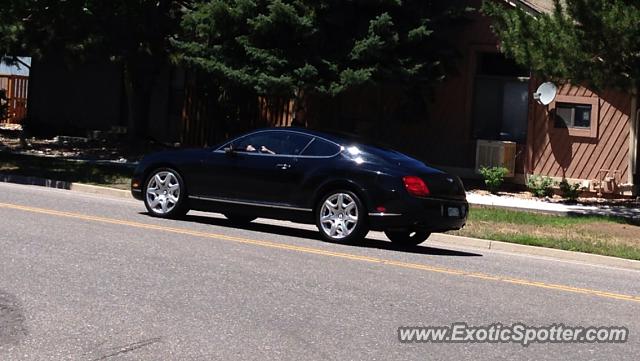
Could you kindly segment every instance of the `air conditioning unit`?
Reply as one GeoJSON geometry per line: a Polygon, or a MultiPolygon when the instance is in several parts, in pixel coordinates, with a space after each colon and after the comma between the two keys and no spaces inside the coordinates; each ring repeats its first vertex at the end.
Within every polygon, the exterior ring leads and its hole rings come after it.
{"type": "Polygon", "coordinates": [[[516,142],[483,140],[478,140],[476,150],[476,172],[479,173],[479,170],[483,167],[491,168],[492,167],[505,167],[509,172],[507,177],[514,177],[515,175],[516,146],[516,142]]]}

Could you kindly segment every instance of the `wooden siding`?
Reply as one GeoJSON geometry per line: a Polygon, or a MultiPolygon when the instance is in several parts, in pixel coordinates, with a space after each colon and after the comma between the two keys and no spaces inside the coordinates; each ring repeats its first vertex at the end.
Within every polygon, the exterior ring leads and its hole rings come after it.
{"type": "Polygon", "coordinates": [[[29,78],[25,76],[7,75],[0,75],[0,89],[6,90],[6,95],[8,99],[8,113],[6,119],[0,119],[0,123],[7,123],[18,124],[23,121],[27,114],[27,108],[28,86],[29,78]]]}
{"type": "Polygon", "coordinates": [[[590,180],[597,179],[599,170],[614,170],[620,172],[620,183],[626,183],[628,179],[629,165],[629,119],[631,108],[631,97],[626,94],[614,91],[605,91],[597,94],[584,87],[568,85],[563,85],[559,91],[559,95],[566,96],[588,98],[597,98],[599,103],[598,131],[596,137],[579,137],[571,136],[567,130],[553,129],[554,125],[553,120],[546,107],[537,104],[532,107],[533,111],[530,115],[529,154],[529,172],[554,177],[590,180]]]}

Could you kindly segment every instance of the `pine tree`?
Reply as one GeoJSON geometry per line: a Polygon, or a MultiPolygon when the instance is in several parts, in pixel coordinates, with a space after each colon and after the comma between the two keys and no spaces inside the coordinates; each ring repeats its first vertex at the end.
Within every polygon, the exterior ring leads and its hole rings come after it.
{"type": "Polygon", "coordinates": [[[113,62],[124,68],[130,132],[132,136],[145,137],[149,115],[151,93],[159,74],[173,56],[168,39],[178,32],[182,9],[190,4],[190,0],[114,0],[110,1],[94,0],[5,0],[0,7],[0,55],[20,55],[31,56],[37,59],[50,58],[61,60],[70,68],[86,63],[113,62]]]}
{"type": "Polygon", "coordinates": [[[185,16],[182,23],[185,34],[174,42],[187,63],[228,82],[253,89],[257,94],[289,96],[311,92],[334,95],[339,94],[352,87],[393,82],[408,89],[417,85],[428,86],[438,82],[450,71],[453,63],[453,52],[443,29],[451,25],[451,20],[465,10],[464,1],[380,0],[210,0],[197,3],[185,16]]]}
{"type": "Polygon", "coordinates": [[[618,0],[555,0],[555,11],[550,14],[541,14],[533,16],[521,9],[509,8],[498,2],[486,1],[483,10],[494,19],[494,30],[500,39],[502,50],[519,63],[529,67],[540,76],[560,81],[568,81],[588,85],[598,89],[609,87],[635,92],[640,83],[640,3],[636,1],[618,0]]]}

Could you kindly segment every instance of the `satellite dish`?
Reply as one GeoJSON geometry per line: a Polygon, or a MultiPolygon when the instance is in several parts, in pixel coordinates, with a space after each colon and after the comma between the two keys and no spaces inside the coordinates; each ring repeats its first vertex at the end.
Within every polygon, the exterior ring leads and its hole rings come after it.
{"type": "Polygon", "coordinates": [[[557,95],[558,89],[555,83],[547,82],[542,84],[534,94],[534,99],[539,103],[543,105],[548,105],[552,103],[555,99],[557,95]]]}

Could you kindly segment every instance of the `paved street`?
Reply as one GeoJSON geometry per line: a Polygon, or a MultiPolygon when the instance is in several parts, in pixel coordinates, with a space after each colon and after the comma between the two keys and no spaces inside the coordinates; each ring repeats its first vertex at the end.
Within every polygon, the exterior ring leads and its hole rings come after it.
{"type": "Polygon", "coordinates": [[[477,360],[640,359],[640,272],[490,251],[450,247],[436,234],[423,246],[409,250],[397,250],[379,234],[371,233],[367,242],[359,247],[320,242],[312,226],[262,220],[243,229],[235,229],[220,216],[192,212],[183,222],[148,218],[142,203],[131,200],[103,198],[65,191],[0,183],[0,360],[423,360],[464,359],[477,360]],[[562,323],[573,326],[627,326],[631,338],[627,344],[536,344],[525,347],[515,344],[400,344],[397,333],[399,326],[448,325],[461,321],[476,326],[522,322],[535,327],[562,323]]]}

